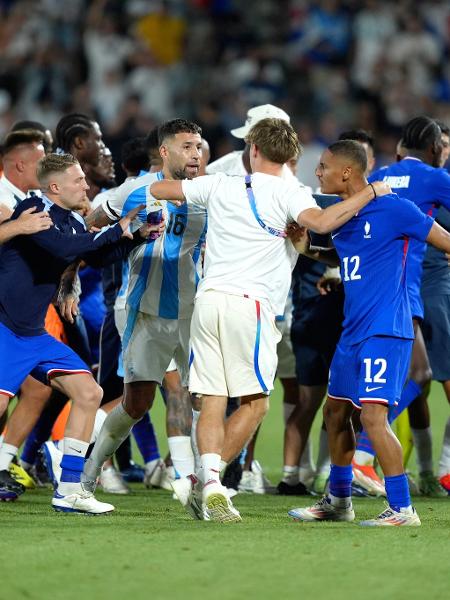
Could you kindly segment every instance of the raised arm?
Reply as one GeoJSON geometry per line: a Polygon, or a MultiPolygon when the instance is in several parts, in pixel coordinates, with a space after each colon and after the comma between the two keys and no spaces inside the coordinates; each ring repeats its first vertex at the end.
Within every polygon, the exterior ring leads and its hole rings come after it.
{"type": "Polygon", "coordinates": [[[32,207],[22,212],[18,218],[10,221],[3,222],[0,226],[0,244],[3,244],[18,235],[28,235],[47,230],[51,227],[52,222],[47,212],[35,212],[36,208],[32,207]]]}
{"type": "Polygon", "coordinates": [[[154,182],[150,187],[150,194],[155,198],[161,200],[166,200],[178,206],[182,204],[185,200],[185,198],[182,187],[182,182],[179,180],[163,180],[154,182]]]}
{"type": "Polygon", "coordinates": [[[300,226],[304,226],[319,234],[325,234],[337,229],[350,220],[359,211],[377,196],[382,196],[391,193],[390,187],[383,182],[374,182],[348,198],[344,201],[337,203],[322,210],[318,208],[310,208],[301,212],[297,221],[300,226]]]}
{"type": "Polygon", "coordinates": [[[428,235],[426,239],[427,243],[428,243],[443,251],[447,254],[450,254],[450,233],[446,231],[443,227],[436,222],[434,222],[428,235]]]}
{"type": "MultiPolygon", "coordinates": [[[[97,227],[101,228],[114,222],[107,214],[102,206],[100,205],[92,211],[84,218],[87,228],[89,229],[92,227],[97,227]]],[[[118,215],[117,220],[121,217],[118,215]]]]}

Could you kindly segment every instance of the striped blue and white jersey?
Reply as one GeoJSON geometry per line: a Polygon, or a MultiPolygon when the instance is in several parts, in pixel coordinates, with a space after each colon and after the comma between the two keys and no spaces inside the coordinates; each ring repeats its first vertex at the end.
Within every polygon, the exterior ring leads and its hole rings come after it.
{"type": "Polygon", "coordinates": [[[162,172],[145,174],[133,180],[126,181],[106,197],[102,206],[108,216],[112,219],[120,218],[139,204],[143,204],[147,207],[141,211],[134,223],[134,228],[138,228],[146,221],[147,213],[157,205],[161,207],[166,221],[165,233],[156,240],[143,244],[131,253],[128,260],[128,275],[119,294],[124,295],[126,287],[126,303],[134,309],[151,315],[168,319],[191,318],[198,279],[201,248],[206,236],[207,216],[205,210],[197,206],[184,204],[178,207],[164,201],[158,201],[150,195],[149,188],[152,183],[163,178],[162,172]]]}

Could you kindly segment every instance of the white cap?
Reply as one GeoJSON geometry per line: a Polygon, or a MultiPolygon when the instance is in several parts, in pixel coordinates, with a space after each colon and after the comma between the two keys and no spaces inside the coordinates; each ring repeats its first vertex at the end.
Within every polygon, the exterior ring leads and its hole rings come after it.
{"type": "Polygon", "coordinates": [[[258,122],[266,118],[277,118],[285,121],[290,122],[290,117],[285,111],[271,104],[266,104],[264,105],[257,106],[248,110],[247,114],[247,118],[244,126],[231,130],[232,135],[237,138],[244,139],[252,127],[258,122]]]}

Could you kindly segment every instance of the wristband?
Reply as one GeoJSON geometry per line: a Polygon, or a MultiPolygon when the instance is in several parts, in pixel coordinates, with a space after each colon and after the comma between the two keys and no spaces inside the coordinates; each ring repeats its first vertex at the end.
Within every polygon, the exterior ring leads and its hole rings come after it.
{"type": "Polygon", "coordinates": [[[375,189],[372,183],[367,184],[370,186],[372,190],[374,195],[373,199],[375,199],[377,196],[375,189]]]}

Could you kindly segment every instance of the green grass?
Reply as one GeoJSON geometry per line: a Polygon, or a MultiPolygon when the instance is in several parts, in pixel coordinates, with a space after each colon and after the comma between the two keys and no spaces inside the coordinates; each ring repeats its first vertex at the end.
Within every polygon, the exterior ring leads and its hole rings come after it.
{"type": "MultiPolygon", "coordinates": [[[[245,519],[242,524],[226,525],[192,521],[166,491],[146,491],[135,484],[132,495],[112,498],[117,510],[112,516],[90,517],[52,513],[49,505],[50,493],[47,489],[28,492],[16,503],[0,504],[0,600],[41,599],[166,599],[209,597],[222,599],[253,598],[318,598],[413,599],[417,598],[440,599],[448,595],[450,553],[450,500],[417,499],[415,503],[423,523],[421,529],[366,529],[343,523],[302,524],[293,522],[285,515],[290,507],[308,504],[308,500],[268,496],[237,495],[235,502],[245,519]]],[[[256,453],[275,482],[279,479],[281,466],[282,427],[280,393],[277,387],[269,416],[263,426],[256,453]]],[[[431,399],[437,456],[448,411],[446,401],[439,387],[434,385],[431,399]]],[[[358,519],[368,518],[383,510],[382,500],[360,499],[355,504],[358,519]]],[[[163,410],[157,405],[154,416],[162,442],[163,410]]],[[[112,499],[99,492],[99,499],[112,499]]]]}

